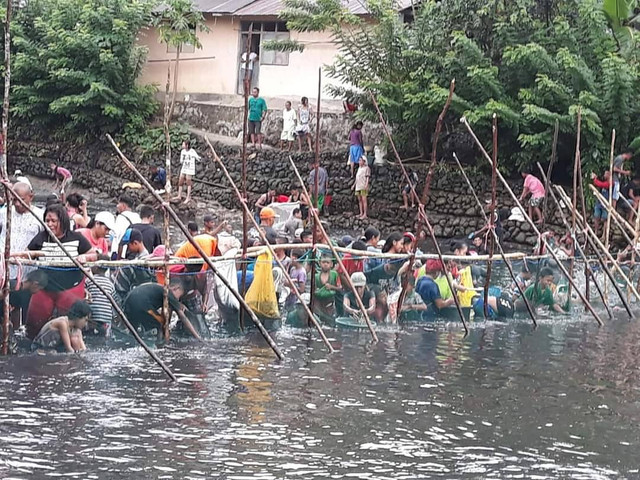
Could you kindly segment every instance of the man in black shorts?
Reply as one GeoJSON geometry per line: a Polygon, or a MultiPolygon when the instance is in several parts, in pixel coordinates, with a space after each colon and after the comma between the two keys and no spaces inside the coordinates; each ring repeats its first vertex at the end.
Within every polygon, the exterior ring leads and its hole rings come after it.
{"type": "Polygon", "coordinates": [[[262,97],[259,97],[259,88],[254,87],[252,91],[252,95],[249,99],[248,104],[249,109],[248,120],[248,132],[251,137],[252,142],[254,146],[258,145],[258,149],[262,150],[262,142],[261,125],[267,112],[267,105],[265,101],[262,97]]]}
{"type": "MultiPolygon", "coordinates": [[[[488,319],[494,320],[497,319],[506,319],[513,318],[515,310],[514,304],[506,292],[497,297],[495,296],[488,296],[487,300],[488,308],[488,319]]],[[[476,317],[484,317],[484,295],[476,295],[472,300],[472,304],[476,317]]]]}
{"type": "MultiPolygon", "coordinates": [[[[164,324],[164,318],[162,314],[163,296],[163,286],[155,283],[146,283],[133,288],[125,300],[123,310],[130,322],[137,331],[147,332],[157,329],[158,337],[160,341],[162,334],[162,328],[164,324]]],[[[182,307],[178,300],[184,295],[185,289],[180,279],[171,279],[169,294],[169,310],[177,313],[178,317],[185,327],[196,339],[201,340],[199,335],[182,310],[182,307]]]]}

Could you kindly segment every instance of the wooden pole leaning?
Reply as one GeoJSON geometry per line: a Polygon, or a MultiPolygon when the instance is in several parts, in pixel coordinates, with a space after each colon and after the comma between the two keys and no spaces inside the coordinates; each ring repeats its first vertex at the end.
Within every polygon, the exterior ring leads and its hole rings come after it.
{"type": "MultiPolygon", "coordinates": [[[[577,287],[574,280],[561,262],[554,250],[550,247],[546,239],[541,236],[541,232],[525,210],[519,200],[502,174],[498,170],[497,175],[501,182],[505,187],[512,199],[522,212],[525,219],[529,224],[535,233],[541,238],[547,250],[557,264],[558,267],[567,278],[569,282],[576,290],[581,300],[587,307],[592,315],[596,320],[599,325],[604,325],[600,317],[581,291],[577,287]]],[[[471,135],[487,161],[491,163],[492,161],[490,157],[477,137],[465,117],[462,117],[461,121],[465,126],[471,135]]]]}
{"type": "MultiPolygon", "coordinates": [[[[9,176],[8,171],[7,159],[8,151],[8,134],[11,68],[11,29],[10,31],[13,0],[6,0],[6,7],[4,29],[5,33],[4,38],[4,60],[5,74],[2,122],[2,127],[1,144],[0,148],[2,157],[2,179],[8,181],[9,176]]],[[[2,290],[3,294],[3,306],[2,343],[2,354],[6,356],[9,352],[10,314],[10,270],[7,261],[10,255],[11,234],[12,220],[12,212],[13,208],[9,191],[5,189],[6,218],[4,228],[5,235],[4,256],[4,281],[2,290]]]]}
{"type": "MultiPolygon", "coordinates": [[[[319,149],[320,145],[321,91],[321,66],[318,70],[317,112],[316,110],[316,135],[314,149],[314,180],[313,189],[314,197],[307,197],[307,200],[310,204],[310,208],[318,208],[319,202],[318,192],[319,190],[319,149]]],[[[316,243],[317,243],[315,223],[316,223],[315,216],[312,216],[312,243],[311,256],[310,303],[313,307],[316,293],[316,270],[317,266],[316,255],[317,250],[316,243]]]]}
{"type": "MultiPolygon", "coordinates": [[[[530,317],[535,327],[537,327],[537,322],[534,311],[529,301],[526,297],[523,289],[517,281],[517,277],[510,262],[505,253],[503,248],[498,239],[494,229],[492,232],[495,243],[498,247],[502,259],[507,267],[511,277],[517,288],[524,302],[530,317]]],[[[486,223],[490,222],[489,221],[482,204],[477,195],[461,163],[458,158],[455,152],[453,156],[467,184],[486,223]]]]}
{"type": "Polygon", "coordinates": [[[146,178],[142,175],[133,164],[121,151],[110,135],[108,133],[106,137],[112,145],[125,165],[133,172],[140,182],[163,207],[167,211],[178,227],[214,274],[218,277],[249,315],[262,335],[279,359],[283,359],[284,356],[267,331],[255,314],[250,308],[241,295],[231,286],[229,282],[219,271],[190,233],[185,225],[168,203],[162,201],[162,199],[148,182],[146,178]]]}
{"type": "MultiPolygon", "coordinates": [[[[631,311],[626,301],[623,297],[622,293],[616,284],[613,276],[597,249],[593,248],[591,241],[587,232],[584,231],[587,245],[590,245],[598,258],[599,263],[613,284],[629,314],[632,315],[631,311]]],[[[549,188],[547,191],[550,195],[558,211],[565,228],[570,229],[570,225],[568,220],[553,189],[554,188],[549,188]]],[[[595,277],[589,267],[588,271],[599,293],[607,311],[609,318],[613,318],[612,312],[606,300],[606,293],[602,291],[595,277]]],[[[586,261],[587,257],[585,252],[579,243],[576,242],[575,246],[580,254],[586,261]]],[[[544,179],[548,180],[540,163],[536,163],[544,179]]],[[[551,187],[553,186],[549,180],[547,184],[551,187]]]]}
{"type": "MultiPolygon", "coordinates": [[[[448,96],[444,106],[437,120],[435,131],[432,140],[431,160],[421,200],[423,205],[426,205],[429,196],[432,179],[437,163],[437,149],[439,138],[445,118],[451,104],[455,88],[455,78],[451,82],[448,96]]],[[[402,288],[399,296],[397,305],[401,308],[404,302],[409,283],[409,275],[411,275],[411,271],[407,271],[403,276],[402,281],[402,288]]],[[[413,265],[415,261],[415,253],[417,249],[417,240],[420,236],[421,232],[421,227],[419,226],[416,232],[416,239],[413,246],[412,255],[410,259],[410,265],[413,265]]]]}
{"type": "MultiPolygon", "coordinates": [[[[378,343],[378,338],[365,307],[352,282],[349,276],[345,274],[344,278],[347,282],[349,287],[353,293],[356,301],[374,341],[378,343]]],[[[337,261],[342,271],[346,273],[347,271],[335,247],[331,243],[329,238],[321,222],[317,211],[312,205],[309,211],[314,217],[315,226],[320,230],[323,236],[328,241],[327,245],[331,251],[334,257],[337,261]]],[[[300,184],[305,194],[309,198],[309,193],[299,172],[291,156],[289,156],[289,161],[300,184]]]]}
{"type": "Polygon", "coordinates": [[[220,166],[223,172],[239,199],[245,213],[250,220],[260,236],[265,245],[282,271],[284,277],[295,295],[309,317],[309,322],[313,323],[323,341],[327,347],[330,353],[334,353],[334,349],[324,333],[322,328],[309,308],[291,277],[282,263],[278,258],[274,249],[268,241],[265,234],[261,229],[256,220],[250,214],[249,209],[244,200],[241,193],[229,173],[224,164],[207,138],[205,136],[205,140],[212,152],[215,160],[220,166]]]}
{"type": "MultiPolygon", "coordinates": [[[[584,218],[579,213],[577,216],[578,221],[582,223],[592,239],[605,255],[609,262],[611,262],[616,270],[622,278],[624,282],[630,285],[631,290],[635,297],[640,301],[640,294],[627,276],[622,270],[618,263],[612,256],[609,251],[595,233],[584,218]]],[[[562,199],[570,208],[574,208],[571,202],[571,200],[566,193],[560,186],[556,186],[556,190],[562,199]]]]}
{"type": "MultiPolygon", "coordinates": [[[[451,292],[461,321],[466,335],[468,334],[468,329],[460,302],[459,298],[456,294],[454,286],[447,267],[444,261],[443,256],[432,226],[429,221],[423,203],[418,195],[399,154],[385,120],[380,110],[374,95],[370,91],[370,95],[373,104],[377,112],[384,131],[388,139],[394,153],[396,160],[409,187],[413,199],[417,202],[418,208],[418,217],[424,222],[437,254],[442,264],[448,286],[451,292]]],[[[451,89],[449,94],[453,95],[451,89]]],[[[452,84],[455,86],[455,82],[452,84]]]]}
{"type": "MultiPolygon", "coordinates": [[[[247,200],[247,146],[248,100],[250,85],[250,72],[253,73],[253,69],[248,69],[249,65],[251,50],[251,44],[253,33],[253,21],[249,27],[245,51],[246,58],[244,64],[245,73],[243,80],[243,119],[242,142],[242,180],[243,198],[247,200]]],[[[242,230],[242,245],[241,282],[240,291],[241,295],[245,293],[246,288],[247,266],[248,224],[246,214],[243,209],[242,230]]],[[[245,312],[243,308],[239,313],[239,324],[241,331],[244,331],[244,318],[245,312]]]]}
{"type": "Polygon", "coordinates": [[[11,193],[14,199],[20,203],[24,209],[28,211],[38,222],[62,251],[89,281],[93,282],[98,289],[107,299],[115,311],[121,318],[123,322],[134,338],[140,345],[174,382],[178,379],[164,362],[145,344],[129,321],[121,308],[112,296],[98,283],[93,278],[90,272],[74,257],[68,252],[63,244],[46,224],[15,192],[9,182],[3,180],[2,183],[5,189],[11,193]]]}
{"type": "MultiPolygon", "coordinates": [[[[574,246],[574,250],[577,243],[576,230],[576,221],[578,190],[578,183],[580,160],[581,155],[580,151],[581,131],[581,107],[578,107],[577,116],[577,130],[575,151],[573,173],[573,204],[575,208],[572,210],[571,231],[571,236],[574,246]]],[[[573,278],[575,261],[575,255],[572,255],[570,260],[569,269],[569,275],[573,278]]],[[[571,299],[572,286],[571,283],[568,288],[568,295],[571,299]]]]}
{"type": "MultiPolygon", "coordinates": [[[[559,132],[559,120],[556,119],[554,131],[551,156],[546,176],[545,191],[549,190],[553,168],[557,157],[557,147],[559,132]]],[[[543,225],[545,225],[547,221],[548,213],[548,203],[546,195],[543,201],[543,225]]]]}
{"type": "MultiPolygon", "coordinates": [[[[488,225],[491,232],[495,231],[496,200],[497,180],[498,143],[497,117],[494,112],[492,120],[492,137],[493,142],[492,163],[491,194],[490,216],[488,225]]],[[[489,319],[488,308],[489,310],[488,300],[492,269],[492,261],[494,253],[495,241],[495,235],[489,237],[489,259],[487,263],[487,271],[484,288],[484,317],[489,319]]]]}
{"type": "MultiPolygon", "coordinates": [[[[623,236],[628,243],[638,254],[640,251],[633,241],[630,235],[634,234],[632,228],[624,218],[613,208],[596,188],[592,185],[589,186],[596,199],[607,209],[608,217],[612,217],[614,221],[619,228],[623,236]]],[[[610,249],[605,243],[605,247],[608,251],[610,249]]]]}

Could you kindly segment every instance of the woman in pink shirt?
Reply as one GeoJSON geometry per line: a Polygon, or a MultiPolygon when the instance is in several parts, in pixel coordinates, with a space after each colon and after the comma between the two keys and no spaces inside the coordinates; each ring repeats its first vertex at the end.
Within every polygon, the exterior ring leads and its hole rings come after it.
{"type": "Polygon", "coordinates": [[[114,215],[107,211],[103,211],[98,213],[90,223],[87,228],[83,228],[75,230],[86,238],[97,253],[106,255],[110,252],[110,247],[107,238],[109,234],[115,227],[115,219],[114,215]]]}
{"type": "Polygon", "coordinates": [[[58,188],[58,184],[61,180],[60,192],[63,203],[65,200],[65,192],[67,188],[69,188],[73,180],[71,172],[67,169],[61,167],[54,163],[51,163],[51,168],[54,173],[54,175],[56,182],[54,189],[56,192],[58,188]]]}
{"type": "Polygon", "coordinates": [[[523,171],[521,174],[524,180],[524,186],[522,194],[520,198],[521,203],[530,193],[529,207],[528,212],[530,217],[538,224],[542,224],[544,220],[540,207],[545,196],[545,188],[541,181],[533,175],[523,171]],[[534,218],[534,214],[537,219],[534,218]]]}

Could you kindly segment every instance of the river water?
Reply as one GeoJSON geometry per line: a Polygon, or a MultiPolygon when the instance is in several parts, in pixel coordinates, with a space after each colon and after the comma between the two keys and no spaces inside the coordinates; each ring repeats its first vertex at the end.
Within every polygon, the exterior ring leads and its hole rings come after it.
{"type": "Polygon", "coordinates": [[[466,339],[458,324],[420,325],[379,330],[380,343],[372,343],[366,331],[327,330],[338,352],[329,356],[315,332],[283,328],[274,336],[287,358],[280,363],[257,334],[215,339],[203,346],[188,343],[158,351],[181,380],[172,384],[139,348],[113,351],[95,350],[80,356],[56,355],[45,356],[23,355],[0,358],[0,479],[57,477],[91,479],[149,478],[184,479],[308,479],[351,478],[374,479],[474,478],[570,478],[581,479],[638,478],[640,438],[639,371],[640,323],[618,318],[599,329],[591,317],[543,320],[536,330],[527,322],[473,324],[466,339]]]}

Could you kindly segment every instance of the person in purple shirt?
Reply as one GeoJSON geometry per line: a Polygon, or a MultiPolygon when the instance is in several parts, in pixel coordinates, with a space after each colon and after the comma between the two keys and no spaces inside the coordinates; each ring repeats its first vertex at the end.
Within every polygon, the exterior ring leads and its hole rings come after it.
{"type": "Polygon", "coordinates": [[[351,176],[353,177],[355,168],[355,166],[359,164],[360,159],[364,153],[364,146],[362,132],[363,123],[359,120],[352,128],[349,134],[350,147],[349,156],[349,160],[351,172],[351,176]]]}

